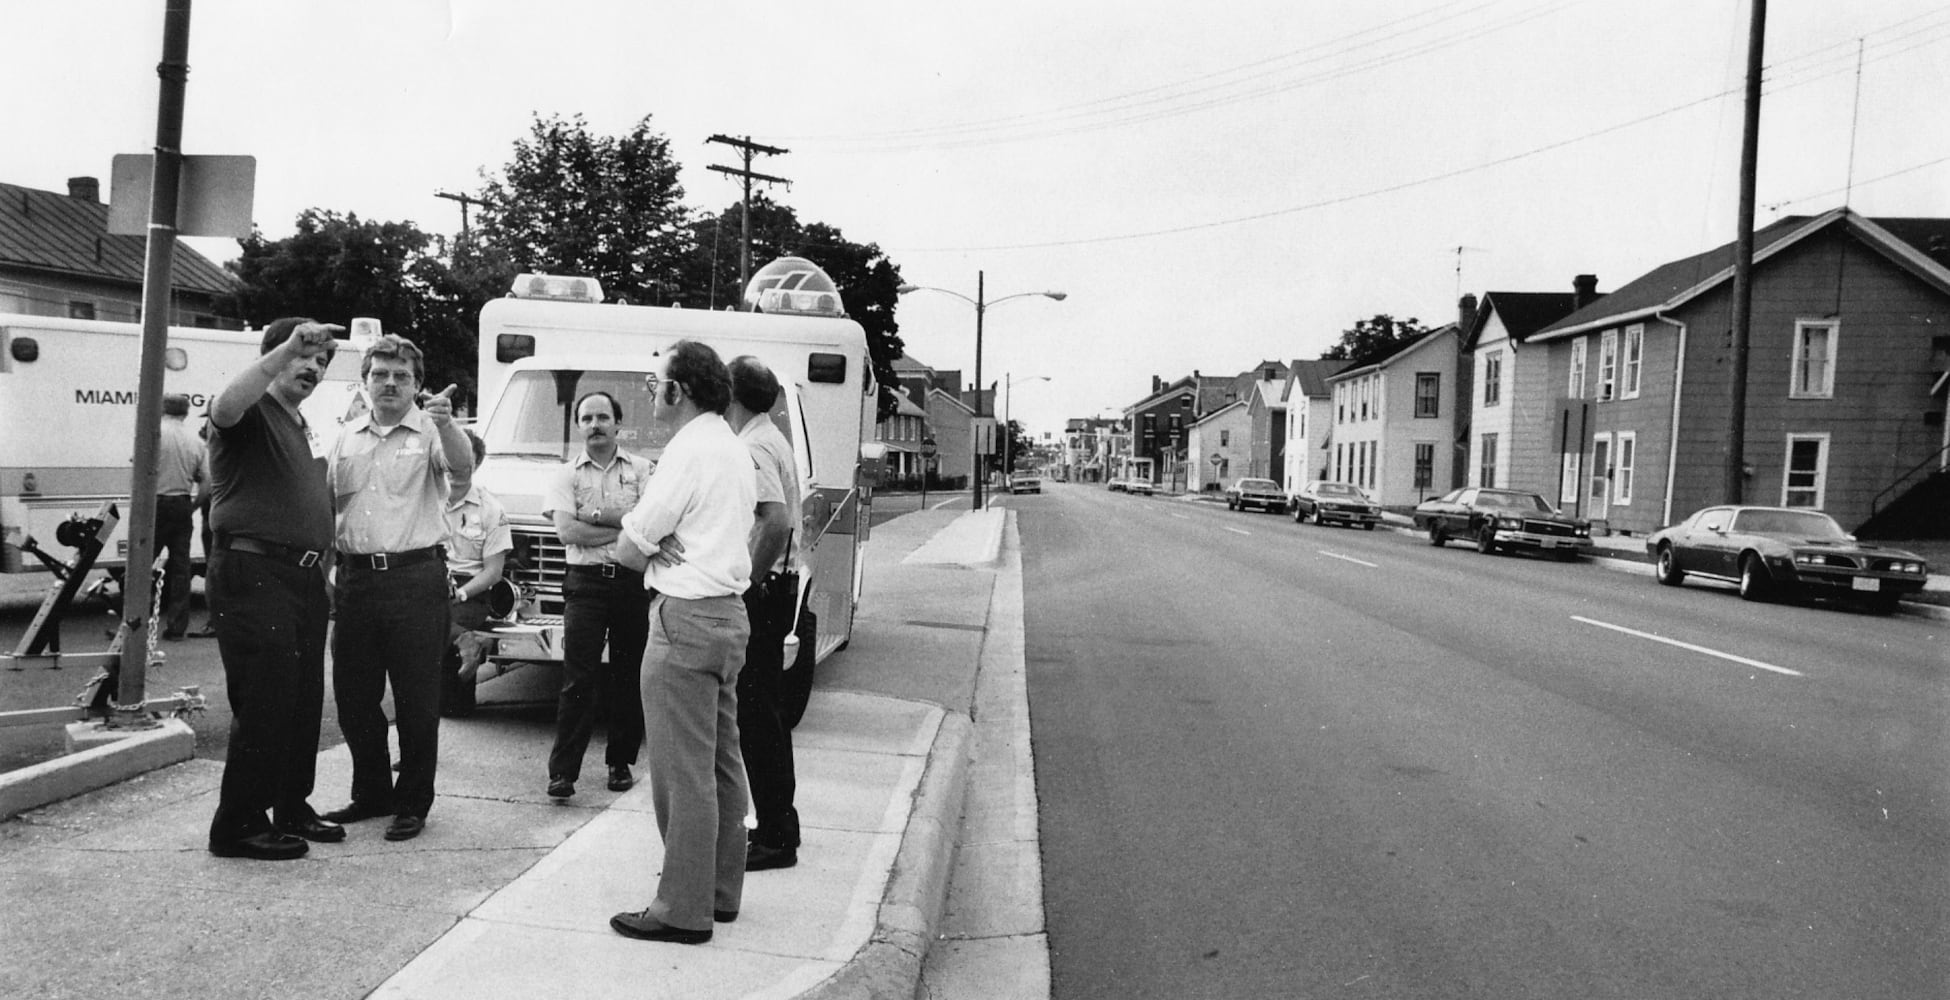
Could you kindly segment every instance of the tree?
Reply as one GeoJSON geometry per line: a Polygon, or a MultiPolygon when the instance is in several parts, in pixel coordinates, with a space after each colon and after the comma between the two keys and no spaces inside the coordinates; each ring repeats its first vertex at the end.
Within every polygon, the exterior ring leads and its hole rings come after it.
{"type": "Polygon", "coordinates": [[[516,141],[513,158],[497,177],[488,177],[480,193],[483,203],[478,237],[519,269],[589,276],[599,280],[608,299],[644,304],[669,302],[689,250],[689,215],[667,139],[653,131],[647,115],[621,137],[592,135],[580,114],[567,119],[537,115],[528,137],[516,141]]]}
{"type": "Polygon", "coordinates": [[[1005,431],[1008,437],[1007,468],[1003,470],[1005,474],[1010,473],[1023,466],[1025,461],[1033,461],[1036,444],[1032,436],[1026,432],[1020,421],[1011,419],[1007,422],[1005,431]]]}
{"type": "Polygon", "coordinates": [[[1321,355],[1322,360],[1364,360],[1384,357],[1408,345],[1430,331],[1415,318],[1397,320],[1387,314],[1378,314],[1370,319],[1357,321],[1353,327],[1343,331],[1340,341],[1321,355]]]}

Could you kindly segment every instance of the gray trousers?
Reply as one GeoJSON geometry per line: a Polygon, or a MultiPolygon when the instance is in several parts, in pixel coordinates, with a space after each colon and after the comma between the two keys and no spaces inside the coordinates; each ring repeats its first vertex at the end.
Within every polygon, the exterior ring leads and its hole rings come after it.
{"type": "Polygon", "coordinates": [[[649,915],[669,926],[698,930],[711,928],[713,910],[738,911],[741,901],[747,840],[744,821],[750,805],[737,724],[736,684],[751,630],[741,596],[687,600],[660,595],[650,604],[650,634],[640,675],[653,806],[664,845],[663,871],[649,915]]]}

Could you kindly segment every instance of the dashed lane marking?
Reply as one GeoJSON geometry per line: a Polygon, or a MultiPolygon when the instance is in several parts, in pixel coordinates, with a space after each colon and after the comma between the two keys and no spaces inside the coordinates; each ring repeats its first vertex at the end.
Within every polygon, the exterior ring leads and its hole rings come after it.
{"type": "Polygon", "coordinates": [[[1230,526],[1223,526],[1227,531],[1242,535],[1250,536],[1252,533],[1246,530],[1230,526]]]}
{"type": "Polygon", "coordinates": [[[1370,568],[1379,568],[1377,564],[1359,559],[1349,556],[1323,550],[1317,550],[1319,554],[1331,558],[1345,561],[1370,568]]]}
{"type": "Polygon", "coordinates": [[[1805,676],[1802,672],[1787,668],[1638,630],[1581,616],[1573,615],[1572,620],[1692,651],[1788,676],[1799,677],[1805,676]]]}

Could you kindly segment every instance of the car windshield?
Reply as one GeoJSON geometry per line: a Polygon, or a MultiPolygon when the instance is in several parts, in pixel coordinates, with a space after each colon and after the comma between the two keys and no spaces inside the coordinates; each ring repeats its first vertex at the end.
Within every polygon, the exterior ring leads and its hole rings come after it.
{"type": "Polygon", "coordinates": [[[618,401],[625,416],[616,433],[618,446],[653,460],[660,455],[671,434],[654,421],[652,399],[642,372],[559,370],[551,371],[523,371],[515,373],[489,419],[483,435],[489,454],[515,455],[564,461],[581,452],[584,442],[575,420],[575,401],[590,392],[605,391],[618,401]]]}
{"type": "Polygon", "coordinates": [[[1532,511],[1554,513],[1554,509],[1538,495],[1518,493],[1498,493],[1484,492],[1479,495],[1479,505],[1486,507],[1493,507],[1523,511],[1532,511]]]}
{"type": "Polygon", "coordinates": [[[1767,510],[1742,510],[1736,516],[1732,530],[1737,532],[1779,534],[1808,538],[1843,538],[1846,534],[1830,516],[1814,511],[1767,510]]]}
{"type": "Polygon", "coordinates": [[[1363,498],[1362,492],[1353,486],[1337,483],[1321,483],[1316,486],[1315,491],[1318,495],[1330,497],[1363,498]]]}
{"type": "Polygon", "coordinates": [[[1278,485],[1267,479],[1244,479],[1239,481],[1239,488],[1243,490],[1251,489],[1251,490],[1274,491],[1278,489],[1278,485]]]}

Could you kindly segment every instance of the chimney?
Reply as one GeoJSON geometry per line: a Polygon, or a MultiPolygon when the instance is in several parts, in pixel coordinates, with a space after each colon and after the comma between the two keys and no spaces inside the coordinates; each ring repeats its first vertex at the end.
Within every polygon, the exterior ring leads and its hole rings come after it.
{"type": "Polygon", "coordinates": [[[1466,337],[1473,323],[1478,307],[1478,298],[1472,293],[1466,293],[1458,300],[1458,318],[1459,333],[1466,337]]]}
{"type": "Polygon", "coordinates": [[[1584,307],[1597,299],[1597,276],[1590,274],[1582,274],[1574,276],[1574,310],[1584,307]]]}
{"type": "Polygon", "coordinates": [[[69,197],[87,201],[91,203],[99,203],[100,189],[99,179],[89,176],[72,177],[67,180],[69,197]]]}
{"type": "Polygon", "coordinates": [[[1152,377],[1152,384],[1151,393],[1155,394],[1161,391],[1163,386],[1162,379],[1154,374],[1152,377]]]}

